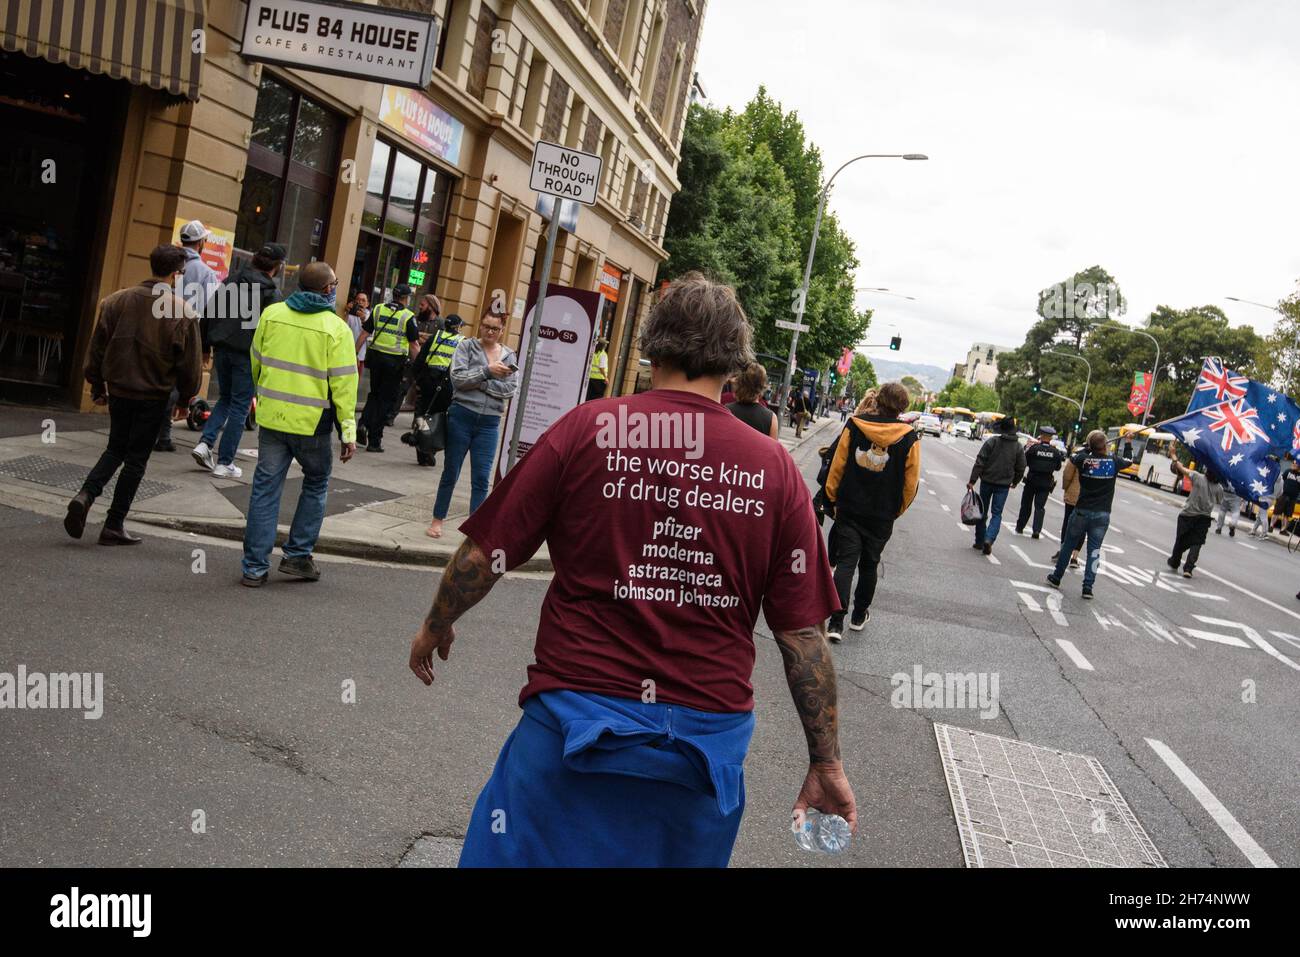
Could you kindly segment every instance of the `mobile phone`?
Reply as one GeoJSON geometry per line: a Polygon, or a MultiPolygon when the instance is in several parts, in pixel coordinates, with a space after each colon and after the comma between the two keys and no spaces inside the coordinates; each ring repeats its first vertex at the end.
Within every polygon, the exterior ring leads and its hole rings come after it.
{"type": "Polygon", "coordinates": [[[518,371],[518,367],[517,364],[511,363],[506,366],[512,373],[518,371]]]}

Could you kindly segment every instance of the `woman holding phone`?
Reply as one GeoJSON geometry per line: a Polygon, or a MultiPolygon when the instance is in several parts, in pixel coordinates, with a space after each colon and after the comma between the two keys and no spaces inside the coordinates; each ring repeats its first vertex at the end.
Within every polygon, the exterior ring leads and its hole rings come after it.
{"type": "Polygon", "coordinates": [[[447,445],[431,524],[425,533],[430,537],[439,538],[466,454],[471,456],[471,514],[477,509],[488,495],[490,475],[506,403],[516,393],[518,360],[515,352],[503,343],[505,317],[489,309],[480,319],[477,337],[467,337],[458,344],[451,363],[450,377],[454,392],[447,420],[447,445]]]}

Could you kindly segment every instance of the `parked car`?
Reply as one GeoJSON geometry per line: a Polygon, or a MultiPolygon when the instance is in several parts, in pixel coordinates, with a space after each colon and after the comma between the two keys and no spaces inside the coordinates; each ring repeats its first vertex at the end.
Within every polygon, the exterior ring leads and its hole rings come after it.
{"type": "Polygon", "coordinates": [[[941,423],[939,417],[932,414],[921,414],[914,424],[917,431],[923,434],[932,434],[938,437],[941,433],[941,423]]]}

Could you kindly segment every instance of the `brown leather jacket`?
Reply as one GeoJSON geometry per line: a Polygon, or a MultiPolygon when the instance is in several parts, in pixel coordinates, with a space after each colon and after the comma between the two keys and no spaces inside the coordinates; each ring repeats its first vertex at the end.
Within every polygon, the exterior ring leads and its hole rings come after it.
{"type": "Polygon", "coordinates": [[[1081,490],[1081,485],[1078,472],[1071,460],[1067,458],[1065,462],[1062,481],[1064,502],[1070,505],[1075,505],[1081,490]]]}
{"type": "Polygon", "coordinates": [[[184,404],[197,393],[201,380],[201,342],[196,314],[171,290],[155,293],[156,280],[151,279],[109,295],[100,304],[98,321],[93,333],[84,373],[95,399],[106,395],[136,399],[166,398],[176,388],[184,404]]]}

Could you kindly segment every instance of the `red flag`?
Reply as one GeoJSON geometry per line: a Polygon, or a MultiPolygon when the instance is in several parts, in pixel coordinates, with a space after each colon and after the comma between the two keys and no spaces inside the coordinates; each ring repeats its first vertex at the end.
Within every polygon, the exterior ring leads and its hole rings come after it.
{"type": "Polygon", "coordinates": [[[852,361],[852,349],[844,347],[842,355],[837,367],[840,375],[847,375],[851,367],[852,361]]]}
{"type": "Polygon", "coordinates": [[[1135,372],[1134,380],[1128,405],[1129,412],[1136,417],[1147,410],[1150,399],[1150,374],[1143,372],[1135,372]]]}

